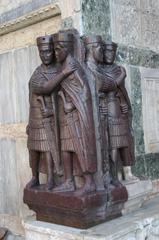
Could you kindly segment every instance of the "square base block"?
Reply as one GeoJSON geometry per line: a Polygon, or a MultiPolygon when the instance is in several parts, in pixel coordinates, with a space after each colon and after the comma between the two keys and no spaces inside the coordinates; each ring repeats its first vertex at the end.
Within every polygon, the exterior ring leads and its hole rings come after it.
{"type": "Polygon", "coordinates": [[[121,216],[121,212],[124,203],[127,199],[127,192],[124,186],[112,191],[111,196],[111,200],[108,201],[108,195],[106,191],[96,191],[92,193],[86,195],[80,196],[76,196],[73,192],[69,192],[55,193],[50,191],[46,191],[42,189],[34,188],[31,189],[25,188],[24,193],[24,201],[29,207],[31,209],[36,212],[36,216],[37,220],[44,221],[77,228],[86,229],[93,226],[105,221],[116,217],[121,216]]]}

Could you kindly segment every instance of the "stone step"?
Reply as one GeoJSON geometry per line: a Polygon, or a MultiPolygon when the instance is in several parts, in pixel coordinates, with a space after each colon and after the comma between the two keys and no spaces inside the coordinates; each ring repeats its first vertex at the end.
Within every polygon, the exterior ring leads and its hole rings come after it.
{"type": "Polygon", "coordinates": [[[25,238],[21,236],[18,235],[8,234],[6,238],[6,240],[24,240],[25,238]]]}
{"type": "Polygon", "coordinates": [[[146,240],[144,239],[153,240],[159,240],[159,197],[150,200],[145,203],[142,208],[129,214],[108,222],[103,223],[91,228],[85,230],[67,227],[60,225],[52,224],[44,222],[29,220],[23,223],[25,230],[26,235],[24,240],[36,240],[34,239],[43,240],[48,240],[52,239],[61,240],[146,240]]]}

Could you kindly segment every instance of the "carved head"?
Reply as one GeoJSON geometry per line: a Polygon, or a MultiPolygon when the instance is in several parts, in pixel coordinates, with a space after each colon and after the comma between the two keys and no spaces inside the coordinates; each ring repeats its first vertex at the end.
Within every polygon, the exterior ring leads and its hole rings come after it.
{"type": "Polygon", "coordinates": [[[73,50],[74,39],[73,34],[69,33],[65,31],[65,32],[60,31],[59,33],[53,35],[53,39],[55,52],[56,58],[58,62],[63,63],[69,54],[71,54],[72,56],[73,50]]]}
{"type": "Polygon", "coordinates": [[[94,59],[96,63],[103,63],[104,55],[103,48],[103,44],[102,37],[98,35],[96,36],[90,36],[85,38],[84,41],[86,48],[86,53],[87,57],[86,57],[88,61],[88,56],[93,58],[94,59]]]}
{"type": "Polygon", "coordinates": [[[117,45],[116,43],[109,41],[111,42],[108,42],[104,43],[104,62],[109,65],[112,65],[114,62],[116,57],[117,45]]]}
{"type": "Polygon", "coordinates": [[[53,43],[52,38],[50,35],[45,35],[47,36],[42,36],[37,38],[37,44],[39,52],[39,55],[41,60],[44,65],[50,65],[55,60],[55,56],[53,43]]]}

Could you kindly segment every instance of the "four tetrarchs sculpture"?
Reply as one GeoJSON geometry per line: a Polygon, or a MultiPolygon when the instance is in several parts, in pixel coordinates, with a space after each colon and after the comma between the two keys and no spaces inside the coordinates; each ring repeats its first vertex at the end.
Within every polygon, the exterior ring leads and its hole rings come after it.
{"type": "Polygon", "coordinates": [[[131,104],[125,86],[126,72],[124,68],[114,63],[116,55],[117,44],[113,42],[104,42],[101,36],[88,36],[81,38],[76,29],[61,31],[55,34],[43,36],[37,38],[37,45],[42,63],[34,72],[29,82],[29,101],[30,105],[29,116],[29,122],[27,127],[29,156],[32,173],[32,178],[26,186],[24,193],[24,201],[37,215],[37,219],[81,228],[87,228],[101,222],[116,216],[120,216],[123,205],[127,198],[127,192],[118,177],[119,169],[122,173],[124,180],[131,180],[135,178],[131,172],[131,167],[134,163],[134,143],[132,125],[132,113],[131,104]],[[47,174],[47,180],[46,184],[40,184],[39,176],[41,172],[47,174]]]}

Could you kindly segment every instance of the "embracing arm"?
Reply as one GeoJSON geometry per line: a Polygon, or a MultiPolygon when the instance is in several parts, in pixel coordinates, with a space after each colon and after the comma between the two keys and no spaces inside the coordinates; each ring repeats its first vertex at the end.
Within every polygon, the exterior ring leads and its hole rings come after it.
{"type": "Polygon", "coordinates": [[[117,89],[117,85],[115,81],[113,80],[111,76],[107,76],[105,73],[99,80],[98,82],[97,80],[98,89],[99,91],[104,92],[108,92],[113,91],[117,89]]]}
{"type": "Polygon", "coordinates": [[[116,79],[117,86],[125,85],[126,72],[125,68],[121,67],[120,68],[121,72],[120,76],[116,79]]]}
{"type": "Polygon", "coordinates": [[[37,94],[44,95],[48,95],[52,93],[53,91],[61,82],[62,81],[71,74],[77,69],[76,65],[73,61],[73,63],[68,64],[63,70],[54,76],[53,77],[50,81],[44,81],[45,75],[44,77],[41,73],[40,77],[36,78],[33,78],[31,83],[32,91],[37,94]]]}
{"type": "Polygon", "coordinates": [[[59,83],[60,85],[60,83],[65,77],[65,75],[63,71],[53,77],[50,81],[44,81],[43,78],[45,77],[41,76],[41,79],[35,80],[37,79],[33,79],[31,84],[32,90],[34,93],[42,95],[46,95],[51,94],[54,89],[55,88],[56,88],[59,83]]]}

